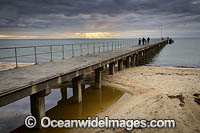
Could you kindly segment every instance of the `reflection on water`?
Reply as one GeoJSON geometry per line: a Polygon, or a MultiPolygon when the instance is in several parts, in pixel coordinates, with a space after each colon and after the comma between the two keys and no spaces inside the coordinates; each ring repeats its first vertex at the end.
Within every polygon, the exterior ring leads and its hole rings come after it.
{"type": "Polygon", "coordinates": [[[82,93],[83,93],[83,99],[82,103],[77,104],[72,102],[71,98],[67,100],[68,99],[61,99],[56,106],[51,109],[47,112],[47,116],[49,116],[54,119],[66,118],[70,119],[74,119],[79,118],[79,119],[88,117],[89,116],[94,116],[99,112],[103,111],[110,105],[114,103],[121,97],[124,92],[115,89],[104,87],[101,89],[95,89],[91,87],[87,88],[89,89],[84,89],[82,93]]]}
{"type": "MultiPolygon", "coordinates": [[[[95,89],[91,87],[87,88],[88,89],[83,89],[82,96],[83,96],[82,103],[74,103],[72,102],[72,98],[68,99],[64,99],[63,97],[60,101],[58,101],[57,105],[49,110],[46,115],[50,117],[52,119],[84,119],[90,116],[92,117],[98,115],[96,114],[102,112],[106,109],[120,99],[120,97],[125,93],[121,91],[103,86],[102,89],[95,89]]],[[[39,131],[42,132],[65,132],[70,130],[62,129],[54,129],[50,128],[52,129],[43,129],[39,131]]]]}
{"type": "MultiPolygon", "coordinates": [[[[83,89],[82,94],[83,101],[80,103],[74,103],[72,102],[73,90],[72,88],[68,88],[64,85],[57,89],[53,89],[51,94],[50,95],[45,97],[46,111],[47,109],[46,115],[50,117],[52,119],[83,119],[88,117],[89,116],[93,117],[94,116],[108,108],[111,105],[118,101],[120,98],[124,93],[122,91],[111,88],[110,88],[103,86],[102,89],[95,89],[87,85],[88,89],[83,89]],[[61,94],[61,90],[67,90],[62,92],[61,94]]],[[[0,109],[0,132],[5,132],[14,130],[15,131],[45,132],[65,132],[70,130],[64,129],[57,129],[59,128],[54,129],[30,130],[27,129],[23,127],[21,127],[15,130],[12,128],[14,127],[16,128],[23,124],[24,119],[26,115],[30,114],[30,110],[29,97],[8,105],[0,109]],[[24,110],[20,110],[22,107],[24,110]],[[7,124],[4,123],[7,122],[7,124]],[[19,110],[21,111],[20,113],[19,110]]]]}

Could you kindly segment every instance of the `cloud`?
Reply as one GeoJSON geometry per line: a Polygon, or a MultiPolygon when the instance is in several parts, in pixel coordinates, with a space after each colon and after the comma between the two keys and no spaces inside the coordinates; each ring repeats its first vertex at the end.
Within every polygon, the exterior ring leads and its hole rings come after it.
{"type": "MultiPolygon", "coordinates": [[[[178,25],[182,24],[193,25],[193,29],[195,23],[199,23],[200,19],[200,0],[0,0],[0,31],[6,34],[16,34],[22,31],[26,32],[30,31],[39,32],[36,34],[51,34],[48,32],[57,32],[61,33],[68,32],[74,33],[79,32],[120,32],[136,30],[157,30],[162,25],[166,26],[165,27],[174,29],[178,25]]],[[[199,25],[196,25],[195,29],[199,29],[199,25]]]]}
{"type": "Polygon", "coordinates": [[[36,39],[40,37],[38,36],[24,36],[10,35],[0,35],[0,39],[36,39]]]}
{"type": "Polygon", "coordinates": [[[77,38],[87,38],[92,39],[97,38],[95,39],[99,38],[97,39],[102,38],[115,38],[120,36],[120,34],[118,33],[102,32],[95,32],[91,33],[77,33],[72,37],[77,38]]]}
{"type": "Polygon", "coordinates": [[[48,35],[34,36],[30,36],[14,35],[4,35],[0,34],[0,39],[49,39],[53,38],[57,39],[70,38],[83,38],[92,39],[107,38],[115,38],[120,36],[120,34],[119,33],[103,32],[91,32],[87,33],[88,32],[84,33],[66,33],[58,34],[48,35]]]}

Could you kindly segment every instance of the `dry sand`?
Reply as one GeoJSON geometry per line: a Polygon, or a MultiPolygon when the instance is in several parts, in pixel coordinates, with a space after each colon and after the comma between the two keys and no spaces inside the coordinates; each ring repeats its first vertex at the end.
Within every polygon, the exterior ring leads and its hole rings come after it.
{"type": "MultiPolygon", "coordinates": [[[[200,100],[200,96],[194,96],[194,94],[200,94],[200,70],[190,69],[163,68],[155,67],[136,67],[134,68],[126,69],[113,75],[105,75],[103,78],[103,85],[110,86],[115,88],[122,89],[132,94],[132,96],[121,100],[107,109],[107,110],[102,113],[97,115],[101,118],[105,116],[109,116],[110,118],[121,119],[145,119],[149,120],[154,119],[176,119],[176,128],[172,129],[136,129],[131,132],[165,132],[196,133],[200,133],[200,105],[195,102],[195,98],[200,100]]],[[[127,132],[123,129],[76,129],[71,131],[74,132],[127,132]]],[[[15,64],[5,63],[0,63],[0,70],[11,69],[15,67],[15,64]]],[[[26,66],[31,64],[20,64],[20,66],[26,66]]]]}
{"type": "MultiPolygon", "coordinates": [[[[12,63],[0,62],[0,71],[9,70],[9,69],[13,69],[17,66],[16,65],[15,63],[12,63]]],[[[33,64],[28,64],[20,63],[19,62],[18,67],[23,67],[32,65],[33,64]]]]}
{"type": "MultiPolygon", "coordinates": [[[[110,75],[104,76],[103,84],[109,86],[125,90],[133,94],[132,96],[118,102],[110,107],[104,112],[98,115],[101,119],[105,116],[109,116],[110,118],[121,119],[145,119],[149,120],[154,119],[176,119],[176,128],[172,129],[157,129],[136,129],[131,132],[165,132],[196,133],[200,133],[200,105],[193,100],[198,97],[193,96],[195,93],[200,94],[200,70],[188,69],[165,68],[153,67],[137,67],[135,68],[125,69],[124,71],[118,72],[112,76],[110,75]]],[[[74,130],[76,133],[77,131],[84,132],[127,132],[123,129],[85,129],[83,130],[74,130]]]]}

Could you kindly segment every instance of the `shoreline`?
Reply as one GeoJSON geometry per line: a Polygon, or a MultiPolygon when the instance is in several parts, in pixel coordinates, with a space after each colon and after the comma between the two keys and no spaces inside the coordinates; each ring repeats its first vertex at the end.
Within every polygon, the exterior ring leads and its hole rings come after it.
{"type": "MultiPolygon", "coordinates": [[[[16,66],[15,62],[0,62],[0,71],[8,70],[13,69],[17,68],[16,67],[16,66]]],[[[18,63],[18,67],[24,67],[29,66],[34,64],[32,63],[18,63]]]]}
{"type": "MultiPolygon", "coordinates": [[[[192,68],[173,68],[145,66],[138,67],[130,68],[122,71],[117,72],[113,75],[103,75],[102,85],[112,87],[126,92],[132,94],[129,96],[121,99],[114,104],[109,107],[103,112],[96,115],[101,119],[108,115],[112,119],[144,119],[148,120],[157,119],[176,119],[176,128],[169,128],[139,129],[135,129],[134,132],[141,132],[141,131],[146,133],[151,132],[181,132],[186,133],[191,132],[196,133],[200,132],[200,105],[194,100],[200,100],[200,70],[192,68]],[[182,100],[178,97],[181,96],[182,100]]],[[[71,132],[104,132],[108,133],[113,132],[124,132],[127,130],[121,129],[72,129],[71,132]]],[[[3,67],[9,69],[14,64],[7,63],[8,64],[3,67]]],[[[24,66],[30,65],[32,64],[22,64],[22,68],[24,66]]],[[[0,67],[2,64],[0,62],[0,67]]]]}
{"type": "MultiPolygon", "coordinates": [[[[152,67],[143,66],[139,67],[131,68],[115,73],[114,75],[105,75],[103,78],[102,85],[107,85],[114,88],[124,90],[132,94],[131,96],[123,99],[112,105],[102,113],[96,114],[102,119],[107,116],[112,119],[144,119],[148,120],[157,119],[174,119],[176,122],[176,128],[155,128],[135,129],[134,132],[142,132],[146,133],[151,132],[175,132],[173,133],[180,132],[186,133],[191,132],[196,133],[200,132],[200,111],[200,106],[195,100],[196,98],[200,100],[200,70],[194,69],[180,69],[172,68],[152,67]],[[197,93],[199,96],[196,97],[197,93]]],[[[127,132],[123,129],[73,129],[72,132],[104,132],[108,133],[113,132],[127,132]]]]}
{"type": "Polygon", "coordinates": [[[144,67],[153,67],[166,68],[171,68],[180,69],[178,68],[183,69],[199,69],[200,71],[200,67],[195,67],[181,66],[163,66],[151,65],[147,65],[149,64],[142,66],[144,67]]]}
{"type": "MultiPolygon", "coordinates": [[[[151,65],[147,65],[149,64],[142,66],[144,67],[153,67],[158,68],[156,67],[160,68],[164,68],[179,69],[187,69],[185,70],[189,69],[200,70],[200,68],[199,67],[195,67],[181,66],[160,66],[154,65],[156,66],[151,65]]],[[[16,63],[14,62],[0,62],[0,71],[12,69],[15,69],[16,67],[16,63]]],[[[27,63],[19,62],[18,65],[18,67],[24,67],[32,65],[34,65],[34,63],[27,63]]]]}

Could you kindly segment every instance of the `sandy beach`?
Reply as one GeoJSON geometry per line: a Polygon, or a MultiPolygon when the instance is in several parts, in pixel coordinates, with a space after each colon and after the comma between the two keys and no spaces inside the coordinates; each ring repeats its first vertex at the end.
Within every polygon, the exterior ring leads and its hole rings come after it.
{"type": "MultiPolygon", "coordinates": [[[[113,75],[104,75],[102,83],[103,85],[119,89],[128,92],[133,95],[126,98],[124,98],[108,108],[107,110],[96,115],[103,119],[106,116],[117,119],[144,119],[148,120],[155,119],[176,119],[176,128],[172,129],[161,128],[149,129],[136,129],[131,132],[143,132],[147,133],[152,132],[171,132],[192,133],[196,133],[200,132],[200,92],[200,70],[198,69],[169,68],[151,67],[142,66],[138,67],[127,69],[122,70],[124,71],[117,72],[113,75]]],[[[126,132],[126,129],[74,129],[70,132],[108,132],[126,132]]],[[[1,63],[0,66],[0,70],[13,69],[15,64],[1,63]]],[[[31,65],[29,64],[20,64],[21,68],[23,66],[31,65]]]]}
{"type": "MultiPolygon", "coordinates": [[[[191,69],[171,68],[149,67],[137,67],[135,68],[125,69],[124,71],[118,72],[113,75],[108,75],[104,76],[103,81],[103,85],[109,86],[127,91],[132,94],[132,96],[121,100],[107,109],[107,110],[102,113],[97,115],[101,118],[104,118],[104,116],[109,116],[110,118],[121,119],[145,119],[149,120],[154,119],[176,119],[176,128],[172,129],[154,128],[156,129],[136,129],[131,132],[168,132],[195,133],[200,132],[200,106],[197,102],[200,98],[199,93],[200,95],[200,70],[191,69]]],[[[85,129],[83,130],[74,130],[74,132],[80,131],[81,132],[125,132],[124,129],[85,129]]]]}
{"type": "MultiPolygon", "coordinates": [[[[0,71],[2,71],[16,68],[16,64],[14,63],[12,63],[0,62],[0,71]]],[[[19,62],[18,67],[23,67],[33,65],[31,64],[30,64],[26,63],[28,64],[20,63],[19,62]]]]}

